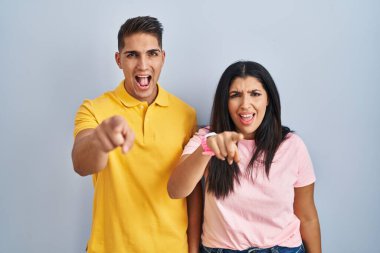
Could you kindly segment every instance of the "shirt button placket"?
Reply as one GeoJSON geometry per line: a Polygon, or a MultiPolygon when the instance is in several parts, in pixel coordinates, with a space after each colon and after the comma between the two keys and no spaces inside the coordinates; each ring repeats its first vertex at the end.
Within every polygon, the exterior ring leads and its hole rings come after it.
{"type": "Polygon", "coordinates": [[[150,134],[151,134],[150,131],[150,115],[149,117],[150,113],[150,109],[149,106],[146,110],[145,116],[144,119],[144,137],[145,141],[149,141],[151,137],[150,134]]]}

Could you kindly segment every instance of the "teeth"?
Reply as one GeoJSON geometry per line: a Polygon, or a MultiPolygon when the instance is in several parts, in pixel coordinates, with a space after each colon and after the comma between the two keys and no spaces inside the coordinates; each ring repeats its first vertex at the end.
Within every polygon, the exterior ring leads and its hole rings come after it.
{"type": "Polygon", "coordinates": [[[142,86],[146,86],[148,85],[150,80],[150,76],[148,75],[137,75],[136,78],[137,82],[142,86]]]}
{"type": "Polygon", "coordinates": [[[243,115],[242,114],[239,116],[245,119],[251,119],[253,116],[253,114],[249,114],[243,115]]]}

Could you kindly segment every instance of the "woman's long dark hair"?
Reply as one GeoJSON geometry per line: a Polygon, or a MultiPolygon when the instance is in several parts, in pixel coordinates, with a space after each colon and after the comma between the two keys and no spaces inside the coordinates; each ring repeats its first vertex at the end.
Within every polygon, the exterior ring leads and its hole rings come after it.
{"type": "MultiPolygon", "coordinates": [[[[250,176],[256,164],[264,164],[267,177],[269,177],[270,168],[275,154],[279,146],[289,132],[291,132],[289,128],[281,125],[281,111],[280,98],[275,84],[269,72],[261,65],[257,63],[249,61],[239,61],[229,66],[222,75],[217,87],[214,99],[211,117],[210,131],[220,133],[227,131],[236,131],[236,128],[229,114],[228,106],[229,96],[229,90],[232,83],[236,78],[254,77],[263,85],[268,97],[268,104],[263,121],[257,129],[254,136],[255,146],[254,152],[247,169],[250,176]]],[[[239,182],[240,171],[238,165],[234,162],[230,165],[225,161],[212,157],[208,165],[208,173],[206,181],[208,192],[213,193],[218,198],[224,198],[234,191],[234,181],[239,182]]]]}

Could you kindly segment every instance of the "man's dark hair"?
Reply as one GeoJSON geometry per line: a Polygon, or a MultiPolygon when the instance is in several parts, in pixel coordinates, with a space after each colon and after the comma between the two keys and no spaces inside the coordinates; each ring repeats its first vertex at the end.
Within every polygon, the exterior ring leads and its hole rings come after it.
{"type": "Polygon", "coordinates": [[[157,38],[160,48],[162,48],[162,41],[163,27],[162,25],[156,18],[148,16],[138,16],[140,17],[131,18],[126,21],[120,28],[119,32],[118,33],[118,50],[121,51],[124,47],[124,38],[133,34],[140,33],[145,33],[150,34],[157,38]]]}

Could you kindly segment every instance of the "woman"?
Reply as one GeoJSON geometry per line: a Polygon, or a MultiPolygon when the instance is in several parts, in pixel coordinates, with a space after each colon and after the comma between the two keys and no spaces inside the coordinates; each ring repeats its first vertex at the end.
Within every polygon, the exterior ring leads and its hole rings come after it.
{"type": "Polygon", "coordinates": [[[180,162],[176,167],[168,183],[168,193],[173,198],[183,198],[189,195],[204,175],[206,188],[201,252],[216,252],[298,252],[321,253],[321,243],[319,222],[313,195],[315,178],[311,161],[306,148],[301,139],[288,128],[281,125],[281,114],[280,99],[275,83],[267,70],[258,63],[240,61],[229,66],[222,75],[217,88],[213,105],[210,127],[202,129],[191,139],[185,148],[180,162]]]}

